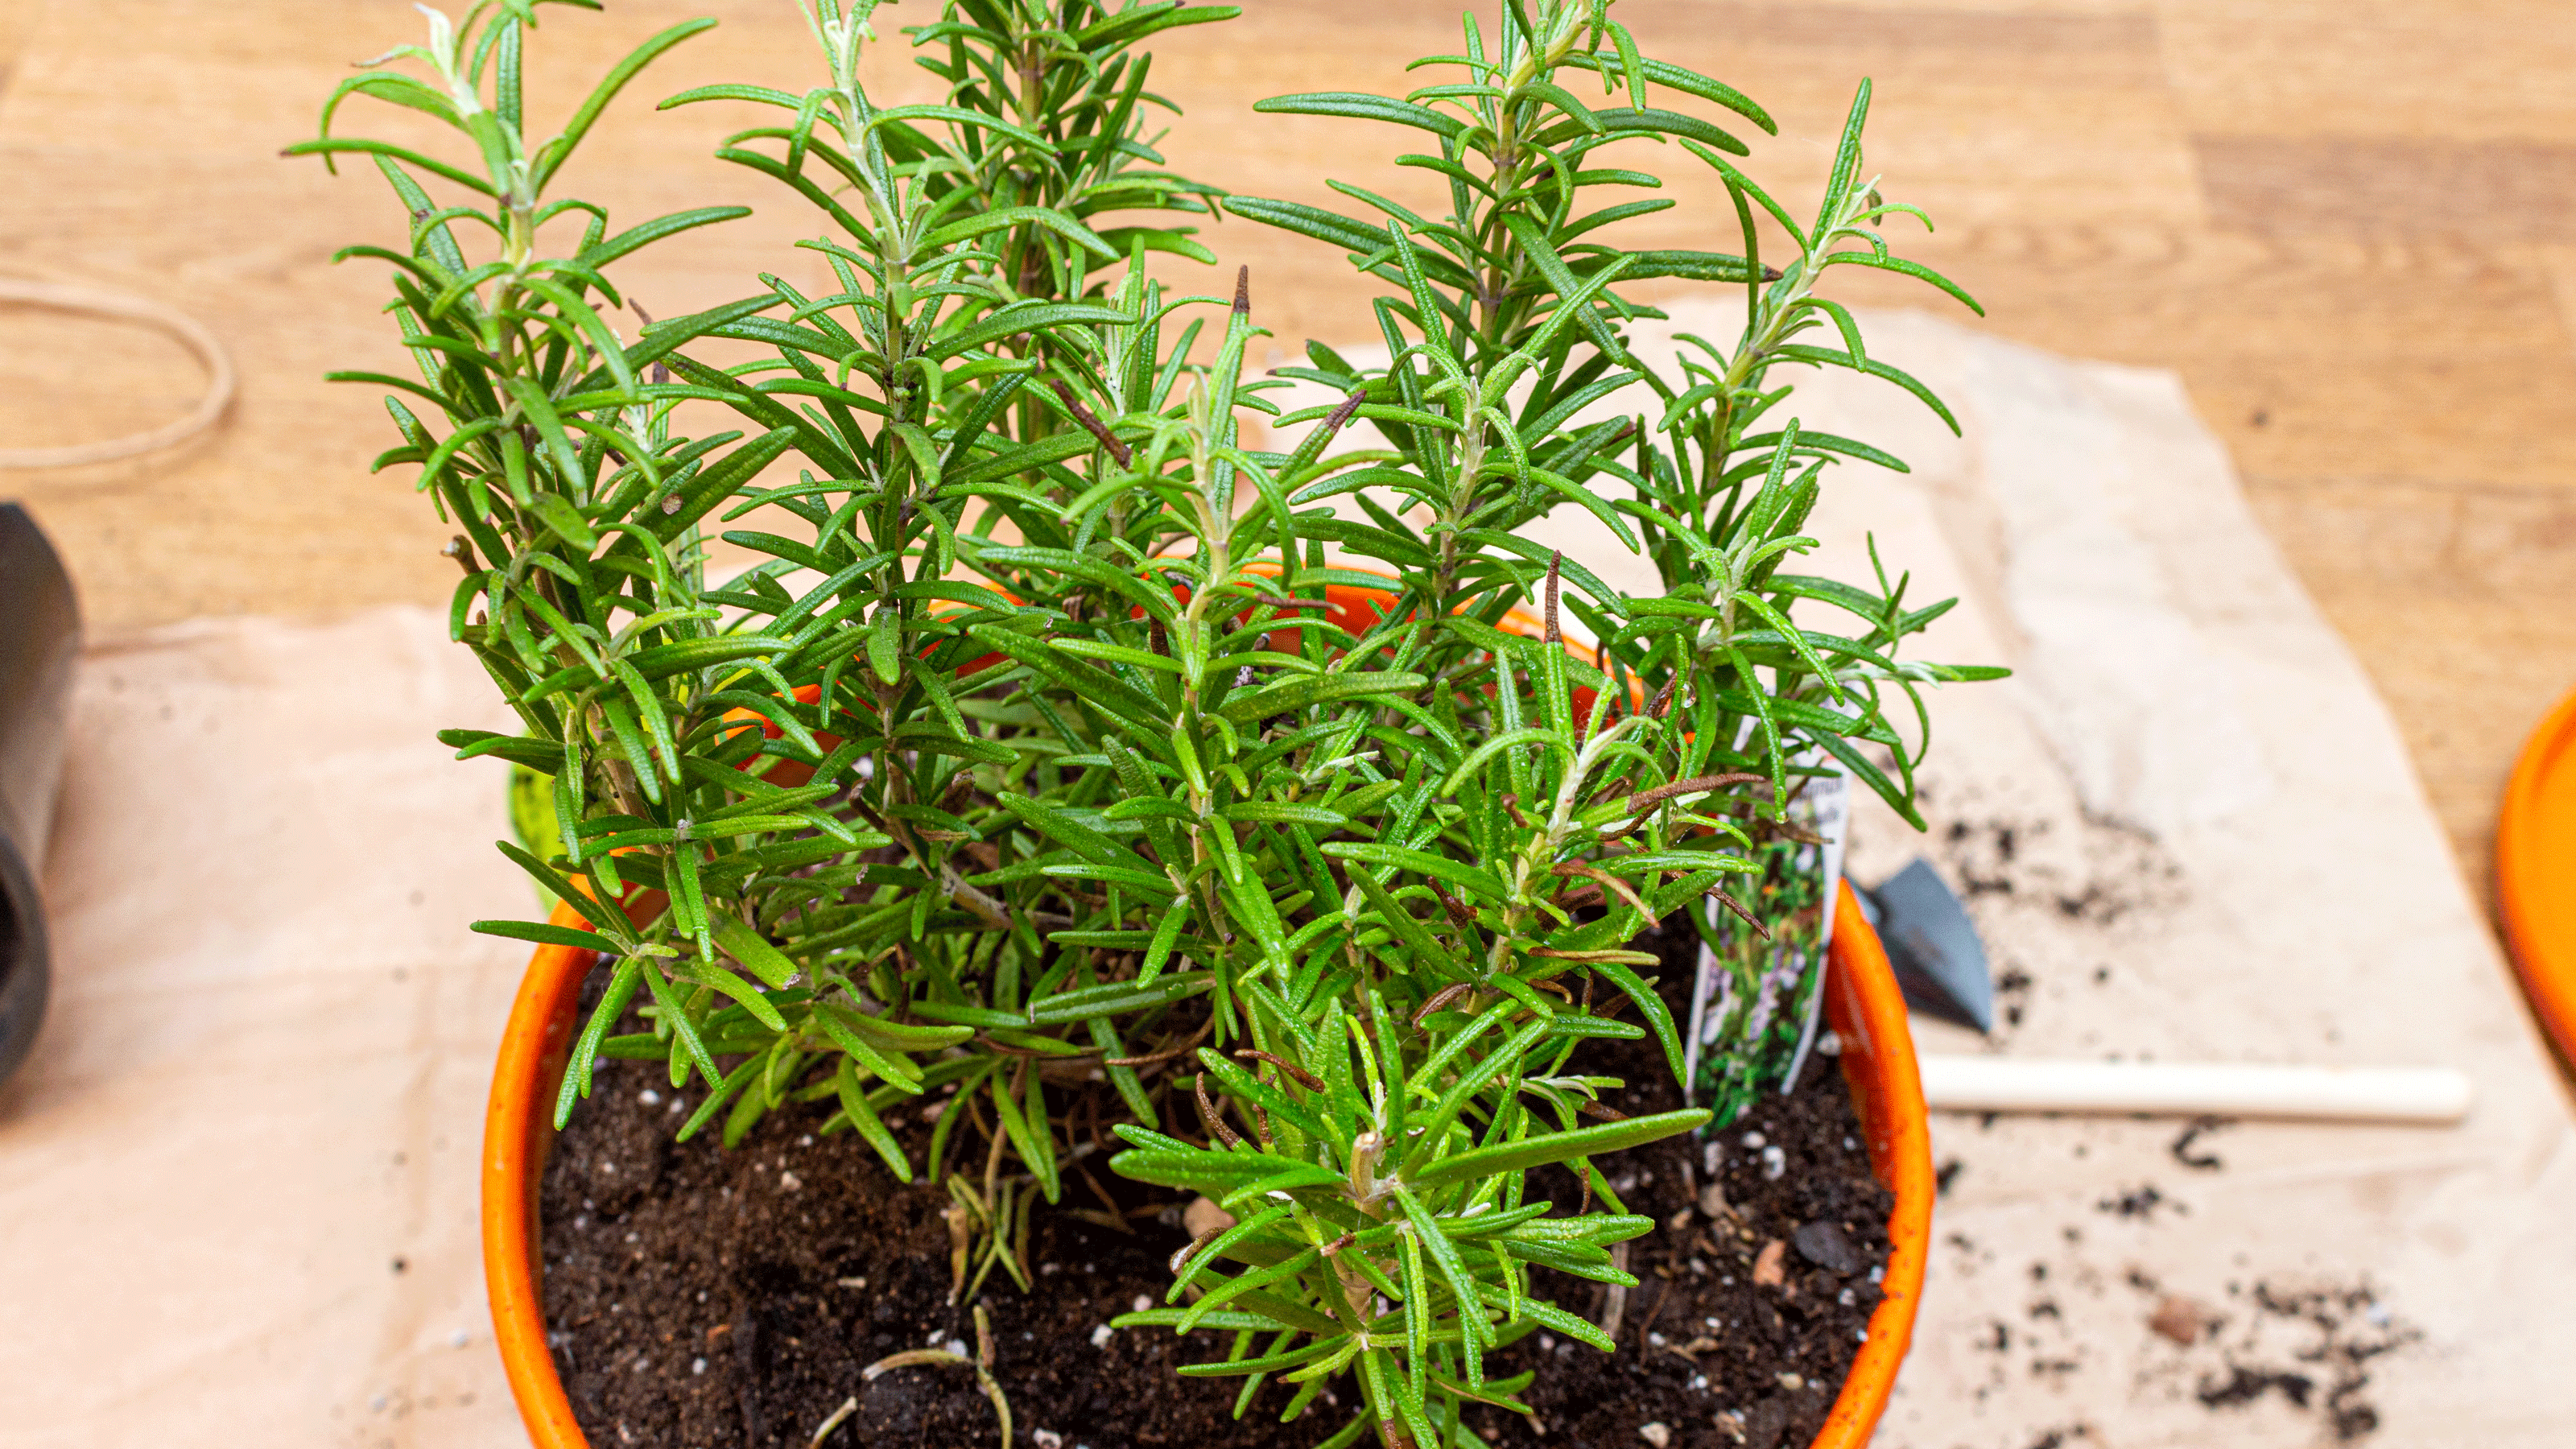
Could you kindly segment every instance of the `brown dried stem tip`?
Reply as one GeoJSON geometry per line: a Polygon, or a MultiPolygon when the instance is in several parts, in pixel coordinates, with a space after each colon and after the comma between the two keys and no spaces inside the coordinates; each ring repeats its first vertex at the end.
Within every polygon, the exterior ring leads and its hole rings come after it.
{"type": "Polygon", "coordinates": [[[1219,1110],[1206,1091],[1205,1073],[1194,1076],[1193,1084],[1196,1101],[1202,1120],[1213,1138],[1220,1139],[1230,1148],[1240,1148],[1242,1138],[1223,1122],[1219,1110]]]}
{"type": "Polygon", "coordinates": [[[1459,996],[1473,992],[1473,983],[1458,982],[1441,989],[1423,1002],[1412,1015],[1411,1024],[1418,1029],[1427,1016],[1440,1009],[1459,996]]]}
{"type": "Polygon", "coordinates": [[[1600,888],[1605,900],[1608,893],[1615,893],[1645,916],[1651,918],[1656,914],[1628,883],[1596,867],[1578,862],[1555,864],[1551,874],[1568,879],[1588,879],[1600,888]]]}
{"type": "Polygon", "coordinates": [[[1712,888],[1708,893],[1730,912],[1739,918],[1761,938],[1768,941],[1773,933],[1755,914],[1751,909],[1723,890],[1712,888]]]}
{"type": "Polygon", "coordinates": [[[1123,467],[1131,465],[1132,450],[1081,403],[1061,381],[1052,381],[1051,385],[1079,425],[1096,438],[1116,462],[1123,467]]]}
{"type": "Polygon", "coordinates": [[[1665,717],[1671,708],[1676,687],[1679,681],[1678,672],[1668,676],[1653,697],[1646,710],[1647,717],[1659,720],[1665,717]]]}
{"type": "Polygon", "coordinates": [[[1437,884],[1425,882],[1454,926],[1462,931],[1471,932],[1475,929],[1475,918],[1473,912],[1457,899],[1442,891],[1437,884]]]}
{"type": "Polygon", "coordinates": [[[1322,421],[1323,435],[1327,442],[1352,418],[1367,399],[1366,388],[1362,387],[1353,391],[1345,400],[1334,408],[1322,421]]]}
{"type": "Polygon", "coordinates": [[[1544,642],[1553,645],[1560,645],[1565,641],[1560,625],[1559,602],[1560,598],[1562,554],[1560,550],[1552,553],[1546,579],[1544,602],[1544,642]]]}
{"type": "Polygon", "coordinates": [[[1324,1091],[1324,1083],[1309,1071],[1297,1064],[1267,1051],[1246,1048],[1237,1050],[1232,1054],[1238,1059],[1255,1059],[1269,1063],[1310,1091],[1324,1091]]]}
{"type": "Polygon", "coordinates": [[[1692,777],[1631,794],[1626,805],[1632,815],[1679,795],[1707,791],[1735,784],[1763,782],[1767,777],[1756,773],[1731,772],[1692,777]]]}
{"type": "Polygon", "coordinates": [[[1249,266],[1245,265],[1239,268],[1237,284],[1232,310],[1234,314],[1239,316],[1248,315],[1250,309],[1249,286],[1249,266]]]}
{"type": "Polygon", "coordinates": [[[1176,1251],[1168,1261],[1168,1271],[1177,1275],[1185,1265],[1228,1229],[1213,1228],[1196,1235],[1188,1244],[1176,1251]]]}

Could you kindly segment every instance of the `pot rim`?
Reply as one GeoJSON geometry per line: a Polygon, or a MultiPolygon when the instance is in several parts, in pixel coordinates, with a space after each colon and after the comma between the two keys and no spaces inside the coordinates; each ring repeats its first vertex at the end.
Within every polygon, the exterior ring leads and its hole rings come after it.
{"type": "MultiPolygon", "coordinates": [[[[1860,1115],[1873,1172],[1895,1195],[1880,1303],[1828,1417],[1808,1449],[1864,1449],[1884,1410],[1910,1343],[1927,1262],[1935,1188],[1926,1112],[1904,1002],[1881,943],[1844,882],[1824,981],[1826,1021],[1844,1045],[1838,1060],[1860,1115]]],[[[602,953],[549,944],[536,949],[521,984],[498,1054],[486,1120],[481,1187],[482,1255],[497,1347],[533,1449],[588,1449],[553,1361],[543,1315],[539,1193],[553,1133],[551,1108],[579,1022],[578,991],[602,953]]],[[[587,924],[579,914],[559,904],[553,922],[578,928],[587,924]]]]}

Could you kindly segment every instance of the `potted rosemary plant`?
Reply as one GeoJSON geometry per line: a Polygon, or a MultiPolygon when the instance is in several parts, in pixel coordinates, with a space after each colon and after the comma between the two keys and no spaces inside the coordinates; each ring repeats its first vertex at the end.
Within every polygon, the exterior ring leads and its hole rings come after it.
{"type": "Polygon", "coordinates": [[[532,1201],[544,1142],[622,1058],[656,1063],[679,1137],[751,1141],[774,1116],[866,1141],[890,1180],[947,1202],[957,1296],[1050,1286],[1027,1259],[1031,1214],[1081,1176],[1114,1207],[1075,1122],[1110,1119],[1107,1168],[1127,1183],[1207,1199],[1161,1295],[1115,1326],[1233,1335],[1212,1368],[1301,1443],[1482,1444],[1470,1411],[1521,1412],[1530,1375],[1495,1368],[1526,1337],[1613,1346],[1548,1283],[1634,1284],[1621,1245],[1658,1226],[1623,1203],[1612,1154],[1703,1128],[1705,1107],[1621,1114],[1583,1052],[1632,1039],[1672,1079],[1686,1051],[1654,931],[1711,934],[1717,906],[1765,928],[1754,850],[1806,781],[1840,769],[1908,814],[1913,754],[1889,710],[1925,684],[1982,674],[1896,659],[1940,607],[1790,569],[1832,464],[1903,465],[1789,415],[1786,366],[1845,366],[1930,394],[1865,350],[1853,316],[1818,290],[1838,264],[1938,277],[1890,253],[1860,153],[1864,85],[1817,212],[1802,220],[1739,171],[1737,131],[1773,123],[1735,89],[1647,55],[1601,0],[1511,0],[1416,94],[1284,96],[1261,107],[1386,125],[1447,197],[1431,214],[1337,181],[1354,214],[1246,197],[1170,172],[1154,150],[1147,38],[1233,9],[1101,0],[952,0],[907,35],[947,99],[880,107],[859,80],[872,0],[811,0],[821,84],[702,86],[662,103],[750,109],[720,150],[814,213],[799,270],[699,314],[649,321],[613,281],[622,257],[746,210],[716,205],[621,228],[555,186],[579,141],[651,59],[715,22],[673,26],[618,63],[550,140],[523,131],[519,76],[534,0],[497,0],[344,82],[301,153],[368,158],[411,218],[405,244],[345,252],[389,265],[417,377],[339,374],[387,389],[402,464],[457,530],[451,625],[522,718],[523,734],[446,733],[461,757],[501,756],[541,779],[553,844],[503,847],[562,906],[553,921],[476,924],[541,946],[498,1079],[487,1222],[497,1312],[529,1424],[545,1443],[582,1442],[534,1324],[532,1201]],[[1248,282],[1194,296],[1159,278],[1214,256],[1197,221],[1223,211],[1318,238],[1375,280],[1387,364],[1359,367],[1317,343],[1296,375],[1339,391],[1288,453],[1252,449],[1239,429],[1288,379],[1245,376],[1258,313],[1248,282]],[[1745,289],[1744,335],[1663,371],[1629,349],[1637,283],[1678,278],[1745,289]],[[1713,168],[1732,199],[1721,251],[1622,250],[1616,223],[1662,207],[1643,160],[1713,168]],[[1581,508],[1659,571],[1661,594],[1627,597],[1522,534],[1564,507],[1581,508]],[[471,141],[454,161],[332,129],[352,94],[426,111],[471,141]],[[706,569],[714,535],[764,556],[728,579],[706,569]],[[1574,1198],[1532,1195],[1543,1169],[1574,1198]]]}

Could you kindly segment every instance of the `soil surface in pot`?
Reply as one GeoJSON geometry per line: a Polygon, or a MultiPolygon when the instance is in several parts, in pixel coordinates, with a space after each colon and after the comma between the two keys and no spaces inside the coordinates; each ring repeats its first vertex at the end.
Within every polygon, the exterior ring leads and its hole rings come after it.
{"type": "MultiPolygon", "coordinates": [[[[962,1449],[1001,1443],[994,1408],[962,1366],[912,1366],[862,1380],[865,1366],[904,1349],[977,1349],[970,1306],[952,1304],[947,1193],[931,1185],[901,1186],[854,1134],[816,1135],[829,1106],[782,1108],[728,1152],[711,1131],[684,1145],[670,1141],[686,1110],[657,1063],[602,1062],[595,1092],[557,1141],[543,1180],[546,1318],[557,1367],[593,1449],[805,1449],[825,1418],[853,1398],[857,1408],[824,1442],[826,1449],[962,1449]]],[[[1878,1300],[1890,1195],[1871,1178],[1849,1097],[1832,1060],[1815,1058],[1795,1095],[1771,1097],[1709,1140],[1669,1139],[1601,1163],[1626,1205],[1663,1225],[1626,1246],[1639,1287],[1624,1291],[1540,1271],[1536,1291],[1614,1331],[1616,1355],[1535,1333],[1487,1362],[1489,1377],[1539,1370],[1525,1397],[1538,1421],[1480,1408],[1468,1420],[1494,1445],[1616,1449],[1796,1449],[1812,1438],[1840,1389],[1878,1300]]],[[[980,1296],[992,1324],[995,1377],[1012,1406],[1016,1442],[1069,1449],[1304,1449],[1338,1430],[1359,1407],[1349,1382],[1293,1425],[1275,1420],[1291,1390],[1268,1383],[1241,1421],[1232,1416],[1240,1379],[1181,1379],[1178,1365],[1224,1358],[1231,1335],[1107,1330],[1111,1316],[1161,1300],[1169,1257],[1188,1241],[1180,1201],[1110,1175],[1096,1154],[1067,1176],[1063,1204],[1034,1212],[1028,1250],[1037,1291],[1024,1295],[996,1268],[980,1296]]],[[[1628,1080],[1605,1100],[1630,1115],[1678,1107],[1678,1091],[1652,1042],[1594,1041],[1575,1069],[1628,1080]]],[[[1663,940],[1665,995],[1683,1021],[1693,943],[1663,940]]],[[[1105,1089],[1094,1104],[1065,1091],[1081,1142],[1119,1110],[1105,1089]]],[[[1570,1211],[1581,1197],[1569,1173],[1545,1169],[1530,1190],[1570,1211]]],[[[920,1163],[929,1130],[906,1112],[899,1133],[920,1163]]]]}

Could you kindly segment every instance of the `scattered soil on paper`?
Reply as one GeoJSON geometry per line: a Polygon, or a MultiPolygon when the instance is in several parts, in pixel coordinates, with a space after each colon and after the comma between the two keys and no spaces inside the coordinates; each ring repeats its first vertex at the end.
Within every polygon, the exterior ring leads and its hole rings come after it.
{"type": "MultiPolygon", "coordinates": [[[[2056,841],[2056,821],[1961,813],[1926,839],[1966,900],[1996,897],[2018,905],[2043,906],[2070,922],[2108,928],[2131,914],[2169,909],[2183,894],[2180,868],[2151,833],[2115,822],[2087,819],[2078,824],[2073,842],[2056,841]]],[[[1936,791],[1926,790],[1921,798],[1928,809],[1936,791]]]]}
{"type": "Polygon", "coordinates": [[[2368,1363],[2417,1341],[2421,1332],[2391,1315],[2368,1284],[2288,1286],[2262,1281],[2245,1294],[2253,1325],[2295,1325],[2306,1341],[2291,1349],[2284,1364],[2278,1348],[2257,1349],[2254,1334],[2224,1348],[2225,1367],[2201,1374],[2193,1391],[2201,1404],[2216,1412],[2240,1409],[2275,1394],[2294,1408],[2315,1414],[2336,1444],[2352,1444],[2371,1436],[2380,1426],[2380,1414],[2365,1393],[2372,1381],[2368,1363]]]}

